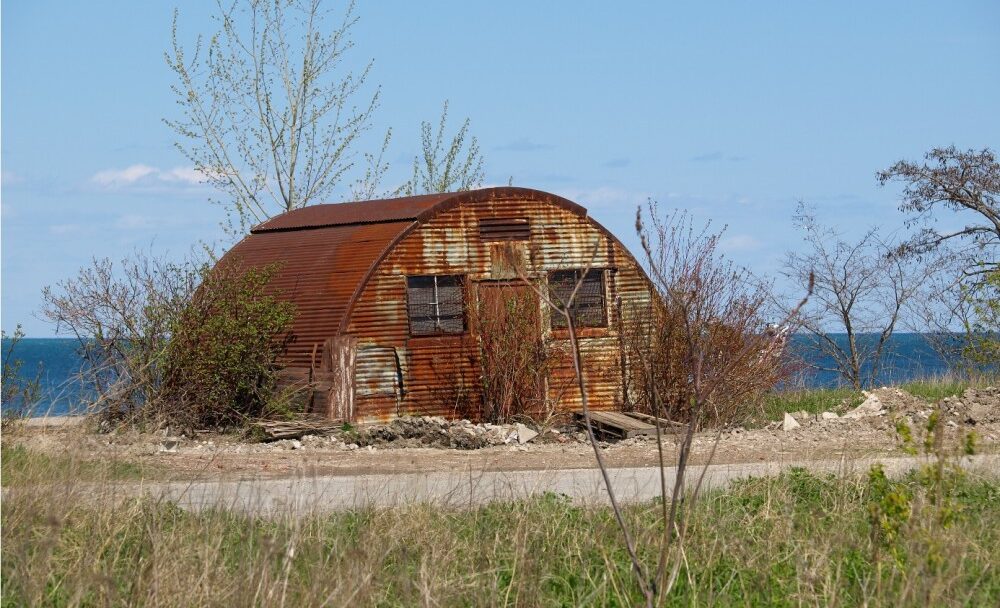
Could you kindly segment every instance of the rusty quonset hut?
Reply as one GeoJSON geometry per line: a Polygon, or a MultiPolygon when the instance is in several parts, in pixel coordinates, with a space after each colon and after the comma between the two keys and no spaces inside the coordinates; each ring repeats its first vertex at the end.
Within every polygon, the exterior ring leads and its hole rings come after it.
{"type": "Polygon", "coordinates": [[[361,422],[387,419],[399,415],[454,415],[475,412],[482,398],[481,343],[476,316],[484,310],[504,310],[490,301],[513,294],[530,299],[537,313],[530,322],[553,361],[538,389],[538,406],[563,411],[579,408],[579,392],[571,389],[575,377],[569,352],[567,331],[517,275],[517,265],[534,280],[564,297],[588,263],[592,269],[580,289],[576,313],[589,399],[594,409],[615,409],[628,399],[628,363],[620,336],[623,309],[627,318],[649,308],[650,290],[647,277],[627,249],[579,205],[555,195],[531,189],[502,187],[463,192],[304,207],[272,218],[256,227],[225,256],[255,267],[277,263],[272,285],[298,307],[284,361],[283,382],[312,387],[306,391],[310,409],[330,417],[361,422]]]}

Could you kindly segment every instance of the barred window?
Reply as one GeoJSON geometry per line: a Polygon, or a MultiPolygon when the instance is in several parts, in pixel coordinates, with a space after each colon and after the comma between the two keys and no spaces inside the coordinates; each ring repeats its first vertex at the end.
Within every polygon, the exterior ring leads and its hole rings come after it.
{"type": "MultiPolygon", "coordinates": [[[[599,269],[591,269],[587,274],[575,297],[570,311],[576,327],[603,327],[607,325],[605,299],[604,272],[599,269]]],[[[583,271],[579,270],[551,271],[548,277],[551,298],[555,304],[565,304],[570,298],[583,271]]],[[[550,320],[553,328],[565,328],[567,324],[564,316],[554,310],[550,320]]]]}
{"type": "Polygon", "coordinates": [[[441,276],[415,276],[407,277],[407,304],[411,335],[459,334],[465,331],[463,296],[463,277],[459,275],[445,275],[441,276]]]}

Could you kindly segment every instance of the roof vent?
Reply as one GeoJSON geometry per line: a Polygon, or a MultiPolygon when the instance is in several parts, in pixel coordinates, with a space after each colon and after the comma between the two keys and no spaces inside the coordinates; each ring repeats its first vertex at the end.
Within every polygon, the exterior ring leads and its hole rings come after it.
{"type": "Polygon", "coordinates": [[[482,241],[521,241],[530,239],[530,226],[527,218],[488,218],[490,219],[479,219],[479,236],[482,241]]]}

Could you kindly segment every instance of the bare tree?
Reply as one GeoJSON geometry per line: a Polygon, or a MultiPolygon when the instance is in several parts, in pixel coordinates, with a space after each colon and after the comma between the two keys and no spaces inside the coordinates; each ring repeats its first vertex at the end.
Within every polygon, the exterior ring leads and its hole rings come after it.
{"type": "MultiPolygon", "coordinates": [[[[696,430],[719,394],[753,368],[763,372],[777,365],[782,343],[781,334],[767,331],[761,314],[764,302],[758,296],[760,286],[717,253],[718,235],[694,230],[686,216],[675,215],[663,220],[657,219],[655,203],[647,208],[654,230],[647,230],[640,207],[636,220],[636,228],[644,250],[652,284],[654,300],[661,298],[662,306],[681,311],[679,328],[684,340],[683,363],[691,379],[689,422],[677,438],[678,453],[673,483],[668,485],[661,419],[655,426],[660,471],[661,523],[656,563],[648,566],[640,559],[635,537],[629,529],[613,488],[601,448],[594,433],[581,353],[574,318],[574,303],[601,243],[596,241],[589,260],[566,301],[540,286],[540,276],[531,276],[521,267],[516,268],[521,281],[530,286],[554,314],[562,317],[566,326],[586,430],[640,590],[647,606],[657,605],[671,592],[685,559],[683,546],[690,516],[719,439],[719,433],[700,476],[691,483],[686,475],[696,430]],[[720,332],[746,332],[740,346],[719,352],[716,336],[720,332]],[[747,314],[748,306],[758,312],[747,314]]],[[[667,415],[655,381],[650,383],[655,416],[667,415]]],[[[647,358],[632,363],[645,366],[647,379],[656,377],[647,358]]],[[[783,323],[792,320],[806,300],[791,310],[783,323]]]]}
{"type": "Polygon", "coordinates": [[[803,284],[810,274],[815,274],[815,291],[809,307],[801,312],[800,322],[814,351],[825,355],[832,363],[828,365],[810,363],[816,369],[837,373],[856,389],[870,386],[879,373],[891,350],[890,339],[907,307],[920,292],[923,279],[933,274],[937,267],[899,253],[899,247],[885,241],[876,230],[869,230],[856,241],[847,241],[837,231],[821,225],[809,209],[801,202],[795,215],[796,225],[802,230],[806,248],[804,252],[788,254],[781,273],[796,284],[803,284]],[[834,331],[844,333],[843,339],[837,339],[834,331]]]}
{"type": "Polygon", "coordinates": [[[77,340],[82,363],[79,374],[82,385],[104,409],[102,413],[114,420],[131,420],[140,407],[152,401],[160,390],[162,378],[159,366],[168,344],[173,323],[197,289],[201,265],[193,262],[173,264],[139,251],[117,262],[107,259],[94,259],[90,266],[81,268],[77,275],[43,291],[43,316],[55,325],[56,334],[69,334],[77,340]]]}
{"type": "Polygon", "coordinates": [[[662,217],[655,203],[650,201],[641,233],[647,244],[644,249],[654,286],[661,297],[654,301],[653,310],[643,314],[625,309],[622,313],[635,318],[621,325],[629,358],[641,364],[634,367],[635,408],[676,420],[694,420],[697,427],[740,422],[752,414],[762,395],[774,387],[788,371],[777,356],[761,356],[773,338],[788,335],[788,328],[768,326],[765,314],[771,299],[770,285],[753,277],[747,270],[736,266],[717,252],[722,232],[713,233],[708,225],[697,231],[687,213],[675,212],[662,217]],[[696,350],[704,353],[701,374],[713,387],[705,402],[707,409],[695,415],[692,411],[692,396],[695,391],[691,355],[691,339],[697,339],[696,350]],[[733,361],[734,353],[745,353],[742,362],[733,361]],[[654,392],[659,399],[658,405],[653,403],[654,392]]]}
{"type": "Polygon", "coordinates": [[[414,158],[412,178],[401,188],[401,193],[409,195],[470,190],[481,186],[485,176],[483,168],[484,161],[480,151],[477,138],[469,135],[470,121],[467,117],[445,148],[445,131],[447,126],[448,102],[445,100],[436,133],[432,128],[431,122],[423,122],[421,131],[422,155],[414,158]]]}
{"type": "MultiPolygon", "coordinates": [[[[710,232],[708,226],[697,231],[688,216],[676,213],[660,219],[656,204],[650,201],[645,212],[651,227],[644,222],[642,207],[637,210],[636,226],[653,286],[665,309],[676,312],[670,317],[679,320],[682,364],[690,377],[686,393],[689,404],[686,429],[677,439],[677,458],[673,487],[667,491],[663,437],[657,424],[657,442],[661,482],[663,531],[656,568],[650,585],[654,598],[662,598],[672,590],[684,561],[684,544],[692,505],[696,500],[722,431],[719,425],[712,448],[689,496],[687,492],[687,472],[695,432],[705,420],[717,415],[723,400],[739,401],[778,379],[785,334],[813,291],[813,277],[809,273],[802,283],[807,293],[777,325],[784,330],[774,331],[764,320],[767,290],[747,272],[723,257],[717,249],[721,235],[710,232]]],[[[657,417],[667,415],[669,405],[656,378],[664,375],[651,365],[674,365],[672,361],[649,354],[640,359],[648,378],[654,412],[657,417]]]]}
{"type": "MultiPolygon", "coordinates": [[[[206,42],[200,36],[190,55],[178,39],[177,12],[174,16],[171,51],[164,55],[177,80],[172,87],[184,116],[166,122],[181,138],[176,144],[207,182],[225,194],[228,200],[221,201],[229,213],[229,230],[236,233],[277,213],[299,208],[329,196],[355,162],[354,143],[369,127],[380,93],[362,94],[372,63],[368,62],[358,73],[344,68],[344,60],[353,43],[350,32],[357,21],[352,1],[337,21],[319,0],[217,0],[221,29],[206,42]]],[[[381,155],[367,159],[375,167],[370,182],[381,178],[381,155]]]]}
{"type": "Polygon", "coordinates": [[[954,145],[946,148],[935,148],[925,154],[924,162],[900,161],[877,175],[881,184],[895,181],[904,183],[903,198],[899,209],[909,215],[908,224],[920,229],[906,246],[909,251],[921,253],[936,249],[946,243],[953,244],[966,260],[966,274],[981,276],[1000,269],[1000,258],[997,253],[1000,245],[1000,165],[991,149],[960,151],[954,145]],[[934,224],[940,219],[935,214],[941,208],[960,214],[967,223],[962,228],[942,232],[934,224]]]}
{"type": "Polygon", "coordinates": [[[920,259],[926,259],[937,268],[937,272],[926,275],[918,286],[918,294],[912,299],[911,313],[903,320],[908,329],[922,334],[927,343],[950,370],[961,372],[971,371],[967,348],[972,342],[977,325],[976,304],[978,295],[983,291],[974,284],[969,284],[964,260],[949,249],[939,249],[939,251],[922,254],[920,259]]]}
{"type": "Polygon", "coordinates": [[[28,415],[32,408],[36,407],[40,394],[40,386],[42,367],[40,362],[34,379],[30,379],[22,375],[23,360],[16,356],[17,344],[23,340],[25,335],[20,323],[18,323],[12,335],[8,336],[6,332],[0,331],[0,340],[2,340],[2,357],[0,357],[0,406],[2,406],[2,425],[4,430],[8,429],[9,424],[28,415]]]}

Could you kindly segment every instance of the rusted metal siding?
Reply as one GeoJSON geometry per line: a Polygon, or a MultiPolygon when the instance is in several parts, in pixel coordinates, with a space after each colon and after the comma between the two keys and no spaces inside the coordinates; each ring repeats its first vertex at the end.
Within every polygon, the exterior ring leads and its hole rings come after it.
{"type": "MultiPolygon", "coordinates": [[[[580,333],[588,395],[595,409],[619,408],[626,395],[621,368],[628,365],[618,339],[619,309],[634,317],[649,308],[649,282],[633,258],[609,232],[588,217],[584,208],[552,194],[519,188],[493,188],[476,191],[311,207],[280,215],[257,227],[223,258],[254,266],[279,264],[271,286],[298,307],[290,345],[283,361],[291,385],[313,382],[309,399],[323,414],[349,419],[372,420],[403,414],[469,415],[469,404],[478,404],[480,397],[479,345],[475,329],[476,285],[478,281],[516,279],[515,268],[523,264],[530,275],[543,283],[548,271],[591,266],[605,272],[608,327],[583,329],[580,333]],[[410,337],[406,306],[406,275],[465,275],[466,331],[461,335],[410,337]],[[498,241],[480,238],[481,219],[487,224],[506,218],[528,219],[528,240],[498,241]],[[323,396],[315,381],[322,380],[323,396]]],[[[580,406],[565,330],[551,330],[547,305],[539,304],[543,337],[555,366],[545,384],[547,399],[566,409],[580,406]]]]}
{"type": "Polygon", "coordinates": [[[242,241],[226,254],[225,260],[256,266],[278,265],[270,287],[296,305],[296,316],[291,329],[293,337],[283,363],[291,368],[309,368],[314,365],[313,352],[317,345],[322,345],[327,338],[336,337],[351,300],[363,278],[384,250],[413,222],[403,222],[338,226],[301,230],[254,233],[242,241]]]}
{"type": "MultiPolygon", "coordinates": [[[[620,344],[617,333],[616,297],[638,302],[649,300],[648,282],[629,253],[605,230],[576,209],[555,205],[544,197],[512,196],[465,202],[417,226],[395,245],[370,277],[348,317],[345,330],[362,344],[394,348],[403,362],[405,392],[399,402],[370,394],[383,384],[384,371],[356,369],[356,414],[359,420],[383,419],[397,414],[456,415],[460,398],[475,402],[480,398],[477,339],[471,318],[476,303],[472,289],[466,291],[466,333],[461,336],[426,338],[409,336],[406,312],[406,275],[457,274],[467,275],[469,286],[481,281],[512,278],[514,262],[522,258],[530,275],[543,282],[548,271],[587,266],[605,269],[608,327],[582,329],[580,341],[588,396],[595,409],[620,408],[623,399],[620,344]],[[508,243],[483,242],[479,234],[479,220],[504,217],[529,218],[531,236],[528,242],[508,243]]],[[[580,401],[565,331],[549,330],[548,307],[542,305],[543,337],[556,364],[547,385],[548,398],[562,409],[578,408],[580,401]]]]}
{"type": "Polygon", "coordinates": [[[417,219],[423,214],[439,206],[445,201],[455,196],[455,193],[442,193],[383,200],[309,206],[276,216],[255,227],[252,232],[258,234],[266,232],[373,223],[395,222],[417,219]]]}

